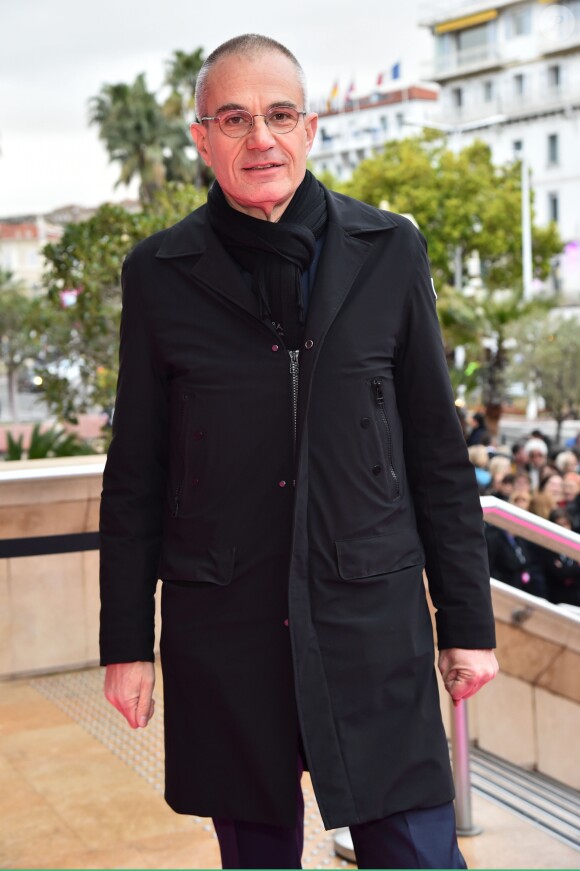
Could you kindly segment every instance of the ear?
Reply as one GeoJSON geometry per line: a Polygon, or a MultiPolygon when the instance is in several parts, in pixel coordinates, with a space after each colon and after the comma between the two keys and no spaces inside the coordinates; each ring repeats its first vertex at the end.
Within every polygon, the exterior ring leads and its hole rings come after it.
{"type": "Polygon", "coordinates": [[[310,152],[317,129],[318,119],[318,115],[315,113],[309,113],[305,117],[304,121],[306,133],[306,154],[310,152]]]}
{"type": "Polygon", "coordinates": [[[199,154],[207,166],[212,166],[211,155],[211,151],[208,139],[208,129],[202,122],[195,122],[190,125],[190,132],[199,154]]]}

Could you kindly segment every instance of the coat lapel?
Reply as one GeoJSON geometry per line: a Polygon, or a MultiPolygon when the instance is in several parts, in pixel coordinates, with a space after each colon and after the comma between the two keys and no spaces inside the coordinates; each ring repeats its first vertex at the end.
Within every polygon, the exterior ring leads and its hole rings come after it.
{"type": "Polygon", "coordinates": [[[168,230],[156,255],[159,259],[174,259],[185,260],[184,266],[192,280],[223,299],[261,320],[258,303],[249,283],[245,279],[241,270],[230,256],[208,223],[205,205],[189,215],[173,227],[168,230]],[[196,258],[193,263],[189,262],[191,258],[196,258]]]}
{"type": "Polygon", "coordinates": [[[397,227],[396,223],[388,214],[359,203],[354,213],[349,198],[327,192],[328,223],[325,241],[318,268],[307,318],[305,335],[319,346],[346,298],[373,245],[370,235],[397,227]]]}

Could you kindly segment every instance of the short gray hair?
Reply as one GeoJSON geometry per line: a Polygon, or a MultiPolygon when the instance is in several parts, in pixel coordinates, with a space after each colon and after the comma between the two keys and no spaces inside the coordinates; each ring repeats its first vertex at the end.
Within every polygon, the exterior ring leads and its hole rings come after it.
{"type": "Polygon", "coordinates": [[[256,34],[245,34],[233,38],[221,44],[205,60],[197,76],[195,92],[195,105],[196,115],[198,119],[205,116],[207,112],[207,95],[210,71],[221,58],[233,55],[251,57],[270,52],[280,53],[291,61],[295,68],[303,96],[303,110],[308,112],[306,78],[302,67],[292,52],[283,45],[272,38],[256,34]]]}

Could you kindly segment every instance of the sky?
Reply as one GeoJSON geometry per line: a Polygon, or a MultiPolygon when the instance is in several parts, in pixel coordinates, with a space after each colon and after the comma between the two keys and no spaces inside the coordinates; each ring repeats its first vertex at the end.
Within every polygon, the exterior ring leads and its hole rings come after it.
{"type": "Polygon", "coordinates": [[[373,86],[379,73],[400,62],[403,80],[424,76],[432,54],[431,35],[417,23],[430,17],[436,8],[449,8],[452,0],[322,0],[274,0],[266,4],[237,0],[159,0],[154,4],[136,0],[100,0],[95,4],[76,0],[0,0],[0,216],[40,213],[71,203],[86,206],[136,196],[137,185],[114,187],[119,171],[110,163],[96,127],[88,125],[88,101],[105,84],[132,82],[138,74],[145,71],[149,88],[157,90],[162,84],[166,62],[175,50],[192,51],[201,46],[206,54],[226,39],[244,32],[260,32],[281,41],[295,53],[305,69],[312,100],[327,98],[336,79],[343,94],[352,80],[361,94],[373,86]]]}

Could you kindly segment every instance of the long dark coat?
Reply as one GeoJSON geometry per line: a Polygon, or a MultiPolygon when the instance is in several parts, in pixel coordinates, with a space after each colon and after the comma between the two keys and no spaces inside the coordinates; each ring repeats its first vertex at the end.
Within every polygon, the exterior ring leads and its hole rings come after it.
{"type": "Polygon", "coordinates": [[[437,805],[453,797],[448,752],[440,719],[431,626],[422,580],[424,564],[436,608],[439,647],[486,648],[494,644],[487,561],[477,489],[453,403],[423,238],[406,219],[328,192],[329,220],[296,369],[271,325],[262,320],[251,289],[208,225],[205,206],[139,245],[126,260],[120,370],[113,438],[105,472],[102,508],[102,663],[153,659],[153,598],[157,577],[163,578],[161,653],[166,711],[166,799],[179,812],[290,825],[294,823],[297,746],[300,733],[325,826],[332,827],[374,819],[404,809],[437,805]]]}

